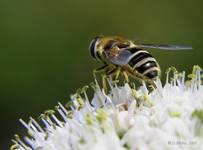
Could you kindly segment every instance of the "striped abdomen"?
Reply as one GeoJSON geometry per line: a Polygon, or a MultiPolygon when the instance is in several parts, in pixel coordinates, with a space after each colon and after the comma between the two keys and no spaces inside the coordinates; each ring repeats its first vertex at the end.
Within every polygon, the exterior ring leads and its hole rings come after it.
{"type": "Polygon", "coordinates": [[[150,79],[154,79],[158,77],[160,74],[160,70],[159,66],[157,62],[152,56],[152,55],[142,49],[136,48],[129,48],[131,49],[127,49],[132,53],[132,55],[129,60],[128,64],[133,68],[133,72],[135,70],[137,71],[146,77],[150,79]]]}

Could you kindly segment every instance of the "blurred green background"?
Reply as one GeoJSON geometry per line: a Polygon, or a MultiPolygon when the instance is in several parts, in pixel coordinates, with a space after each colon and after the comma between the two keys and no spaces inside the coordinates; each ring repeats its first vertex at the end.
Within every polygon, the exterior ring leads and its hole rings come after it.
{"type": "Polygon", "coordinates": [[[99,65],[91,59],[88,51],[88,47],[91,39],[97,35],[118,35],[148,43],[175,44],[183,44],[190,45],[195,48],[191,51],[164,51],[156,50],[150,51],[159,62],[163,70],[172,65],[177,67],[180,70],[190,71],[193,65],[196,64],[203,66],[202,55],[203,57],[203,46],[202,42],[203,36],[203,28],[202,10],[203,2],[199,0],[188,1],[184,0],[155,0],[151,1],[143,0],[104,0],[100,1],[94,0],[61,0],[57,1],[43,0],[1,0],[0,3],[0,110],[1,116],[0,139],[1,145],[0,149],[8,149],[11,143],[10,140],[16,132],[21,135],[25,130],[17,120],[22,117],[26,122],[29,116],[38,117],[40,113],[47,109],[52,108],[60,101],[64,104],[68,99],[70,94],[78,88],[93,81],[92,74],[92,69],[99,65]]]}

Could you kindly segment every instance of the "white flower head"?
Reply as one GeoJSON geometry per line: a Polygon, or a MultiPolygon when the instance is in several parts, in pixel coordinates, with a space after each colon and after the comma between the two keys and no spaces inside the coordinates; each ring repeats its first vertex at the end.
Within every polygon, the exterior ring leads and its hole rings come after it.
{"type": "Polygon", "coordinates": [[[122,86],[115,85],[110,83],[110,90],[108,93],[102,90],[96,80],[94,87],[94,97],[90,101],[86,93],[86,87],[82,89],[71,97],[71,103],[66,109],[60,102],[56,108],[57,112],[62,117],[58,117],[52,110],[47,111],[41,116],[41,120],[44,125],[39,125],[32,117],[27,124],[21,118],[20,121],[28,131],[28,135],[22,141],[17,134],[11,149],[20,150],[106,150],[153,150],[151,149],[161,150],[165,149],[172,150],[187,150],[194,149],[198,150],[203,149],[203,90],[201,68],[195,65],[192,74],[188,76],[190,79],[186,81],[185,73],[178,73],[174,68],[170,68],[167,73],[166,83],[163,87],[160,80],[156,81],[156,89],[149,91],[145,83],[137,89],[133,88],[127,83],[122,86]],[[169,80],[169,71],[174,73],[169,80]]]}

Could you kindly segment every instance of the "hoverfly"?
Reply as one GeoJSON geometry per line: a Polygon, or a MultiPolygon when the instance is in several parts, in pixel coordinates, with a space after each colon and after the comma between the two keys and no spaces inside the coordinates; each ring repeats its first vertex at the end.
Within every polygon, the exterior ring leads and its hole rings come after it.
{"type": "Polygon", "coordinates": [[[111,75],[115,75],[116,80],[121,72],[124,76],[127,82],[129,81],[128,76],[129,75],[136,78],[140,80],[143,80],[151,85],[155,86],[156,87],[154,82],[159,76],[160,78],[161,71],[160,67],[158,63],[154,57],[148,52],[143,49],[147,48],[151,48],[167,50],[178,50],[191,49],[193,48],[189,46],[171,45],[148,44],[141,44],[131,40],[126,39],[122,37],[116,36],[98,36],[93,39],[90,44],[89,48],[91,56],[99,62],[103,62],[104,66],[101,67],[93,71],[93,75],[94,75],[99,72],[101,72],[106,76],[111,75]]]}

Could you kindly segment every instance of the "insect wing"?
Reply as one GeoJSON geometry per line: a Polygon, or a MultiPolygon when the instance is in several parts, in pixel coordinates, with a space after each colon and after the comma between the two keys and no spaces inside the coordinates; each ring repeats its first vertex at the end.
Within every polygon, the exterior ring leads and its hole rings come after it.
{"type": "Polygon", "coordinates": [[[106,56],[108,60],[112,63],[116,65],[122,66],[127,64],[131,55],[132,55],[130,51],[124,50],[121,51],[117,53],[119,54],[116,54],[116,56],[112,56],[108,53],[106,53],[106,56]]]}
{"type": "Polygon", "coordinates": [[[193,48],[190,46],[176,45],[169,45],[155,44],[139,44],[137,45],[136,46],[136,47],[145,48],[153,48],[157,49],[170,50],[189,50],[193,48]]]}

